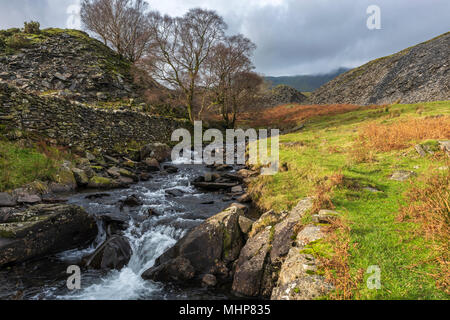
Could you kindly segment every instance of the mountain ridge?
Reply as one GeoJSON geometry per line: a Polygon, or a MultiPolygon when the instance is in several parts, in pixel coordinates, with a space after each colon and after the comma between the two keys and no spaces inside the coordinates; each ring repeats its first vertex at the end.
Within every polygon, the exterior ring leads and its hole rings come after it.
{"type": "Polygon", "coordinates": [[[342,67],[338,69],[327,73],[319,74],[304,75],[286,76],[281,76],[277,77],[271,76],[266,76],[265,80],[271,83],[274,88],[278,85],[286,85],[292,87],[301,92],[309,92],[313,91],[317,89],[324,84],[330,81],[340,75],[350,70],[351,69],[342,67]]]}
{"type": "Polygon", "coordinates": [[[405,103],[416,103],[429,101],[450,100],[450,31],[430,40],[408,48],[394,54],[371,61],[364,65],[346,72],[313,92],[309,100],[315,104],[341,104],[345,103],[361,105],[382,104],[388,104],[398,101],[405,103]]]}

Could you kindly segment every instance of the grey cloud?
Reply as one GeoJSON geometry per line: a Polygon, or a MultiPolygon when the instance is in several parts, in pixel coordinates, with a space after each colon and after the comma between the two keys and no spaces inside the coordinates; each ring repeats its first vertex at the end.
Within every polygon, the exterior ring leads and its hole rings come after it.
{"type": "MultiPolygon", "coordinates": [[[[290,75],[326,72],[342,66],[354,67],[376,58],[393,53],[448,31],[450,26],[448,15],[450,11],[450,1],[446,0],[284,0],[168,0],[164,1],[148,0],[152,8],[174,15],[180,15],[191,7],[201,7],[217,10],[225,19],[229,26],[229,33],[242,33],[254,41],[259,46],[255,54],[255,63],[257,71],[269,75],[290,75]],[[367,15],[366,8],[373,3],[381,7],[382,30],[368,30],[366,26],[367,15]]],[[[0,0],[0,28],[5,28],[22,25],[25,20],[40,20],[42,27],[65,27],[68,16],[66,12],[68,6],[78,0],[0,0]]]]}

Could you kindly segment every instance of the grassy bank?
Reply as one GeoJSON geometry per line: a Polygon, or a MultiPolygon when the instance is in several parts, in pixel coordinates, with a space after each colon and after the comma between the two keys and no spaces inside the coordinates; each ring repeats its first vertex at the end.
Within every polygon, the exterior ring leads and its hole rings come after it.
{"type": "Polygon", "coordinates": [[[58,169],[65,158],[70,159],[70,155],[60,149],[54,147],[50,147],[43,143],[12,142],[0,139],[0,192],[14,189],[20,187],[37,180],[44,181],[54,181],[55,176],[58,172],[58,169]]]}
{"type": "MultiPolygon", "coordinates": [[[[272,176],[259,177],[251,186],[258,205],[264,209],[284,210],[292,208],[300,199],[311,195],[317,197],[315,209],[334,209],[342,214],[347,226],[328,238],[325,247],[334,249],[342,258],[333,260],[328,258],[325,272],[339,289],[327,298],[382,299],[448,299],[448,253],[441,249],[448,248],[448,219],[449,159],[438,147],[437,139],[450,140],[450,101],[366,108],[349,108],[345,113],[335,112],[331,115],[315,114],[305,109],[311,116],[301,117],[301,107],[295,112],[307,124],[302,132],[280,136],[280,161],[290,169],[272,176]],[[418,190],[425,190],[432,179],[439,179],[444,187],[433,196],[444,200],[434,203],[427,215],[437,214],[441,236],[432,237],[423,230],[432,221],[424,219],[414,219],[403,213],[413,201],[419,206],[428,198],[413,197],[407,192],[417,185],[423,186],[418,190]],[[365,284],[370,274],[364,274],[368,267],[375,265],[381,268],[381,290],[369,290],[365,284]],[[416,175],[404,182],[391,180],[390,176],[397,170],[413,171],[416,175]],[[422,158],[413,147],[418,143],[433,153],[422,158]],[[342,259],[344,250],[347,257],[342,259]]],[[[431,187],[430,195],[437,188],[431,187]]]]}

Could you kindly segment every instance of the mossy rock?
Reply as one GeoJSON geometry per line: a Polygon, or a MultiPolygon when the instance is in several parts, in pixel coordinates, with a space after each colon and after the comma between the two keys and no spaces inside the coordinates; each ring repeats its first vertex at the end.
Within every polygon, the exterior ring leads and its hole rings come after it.
{"type": "Polygon", "coordinates": [[[115,188],[119,186],[117,182],[109,178],[102,177],[98,176],[93,176],[89,181],[88,186],[89,188],[102,189],[110,189],[115,188]]]}

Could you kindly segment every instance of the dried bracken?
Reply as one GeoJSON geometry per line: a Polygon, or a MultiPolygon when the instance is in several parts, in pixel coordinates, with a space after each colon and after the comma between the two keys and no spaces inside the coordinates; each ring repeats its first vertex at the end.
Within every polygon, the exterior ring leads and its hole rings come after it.
{"type": "Polygon", "coordinates": [[[408,205],[404,206],[397,217],[398,221],[411,221],[416,223],[421,227],[410,232],[415,232],[418,236],[423,236],[429,241],[434,254],[434,259],[437,263],[439,267],[439,272],[432,275],[436,280],[437,287],[442,289],[448,294],[450,294],[450,194],[450,173],[448,169],[443,172],[438,174],[435,173],[422,179],[421,184],[412,187],[407,194],[408,205]]]}
{"type": "Polygon", "coordinates": [[[376,122],[372,122],[364,126],[360,133],[360,139],[367,147],[375,149],[379,151],[385,152],[393,150],[399,150],[411,146],[414,142],[429,139],[446,139],[450,138],[450,116],[441,116],[439,117],[432,117],[417,119],[410,118],[389,124],[380,124],[376,122]]]}

